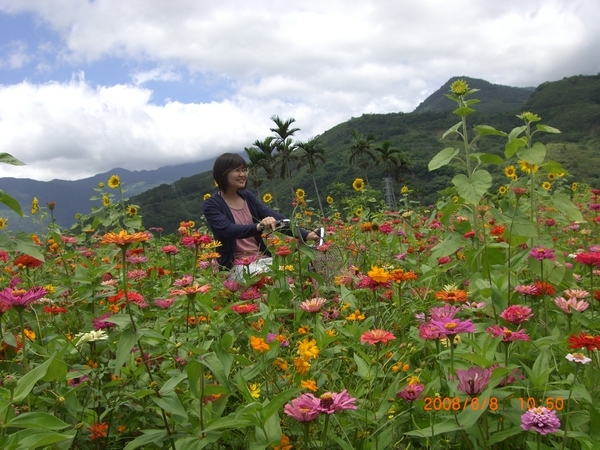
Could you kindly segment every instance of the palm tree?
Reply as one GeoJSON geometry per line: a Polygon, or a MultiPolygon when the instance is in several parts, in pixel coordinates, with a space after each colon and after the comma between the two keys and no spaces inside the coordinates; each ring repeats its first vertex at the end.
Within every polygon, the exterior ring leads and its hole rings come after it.
{"type": "Polygon", "coordinates": [[[275,140],[274,147],[277,153],[281,170],[280,175],[282,179],[289,178],[292,200],[294,197],[294,192],[290,168],[291,162],[294,158],[293,152],[297,149],[291,137],[296,132],[300,130],[299,128],[292,128],[291,125],[295,120],[294,118],[290,118],[283,122],[276,114],[270,118],[277,127],[269,129],[275,134],[275,140]]]}
{"type": "Polygon", "coordinates": [[[249,160],[248,166],[249,172],[249,179],[251,183],[254,187],[259,197],[261,196],[260,191],[260,187],[264,181],[258,177],[258,169],[262,167],[262,162],[267,156],[263,153],[258,148],[252,147],[245,147],[245,151],[248,156],[249,160]]]}
{"type": "Polygon", "coordinates": [[[400,149],[392,147],[391,141],[387,140],[374,149],[377,159],[377,163],[381,162],[384,167],[384,176],[393,176],[396,182],[401,181],[401,173],[410,173],[410,162],[405,154],[400,149]]]}
{"type": "Polygon", "coordinates": [[[361,135],[357,130],[353,130],[351,134],[353,141],[349,149],[350,153],[349,162],[351,165],[358,164],[363,170],[366,183],[369,184],[368,176],[366,170],[369,166],[368,156],[373,162],[377,161],[376,155],[373,153],[372,147],[375,137],[370,134],[366,136],[361,135]]]}
{"type": "Polygon", "coordinates": [[[325,155],[325,150],[321,145],[319,136],[312,137],[306,142],[298,142],[296,147],[304,152],[299,157],[300,164],[306,162],[308,165],[308,172],[311,174],[315,191],[321,212],[321,215],[324,216],[324,212],[315,177],[315,172],[318,160],[324,164],[326,160],[325,155]]]}
{"type": "Polygon", "coordinates": [[[272,192],[276,207],[279,207],[275,189],[275,185],[274,181],[275,175],[276,161],[273,153],[275,148],[274,143],[275,138],[272,136],[268,136],[263,141],[257,140],[253,144],[264,156],[260,162],[262,167],[265,171],[267,177],[270,181],[272,192]]]}

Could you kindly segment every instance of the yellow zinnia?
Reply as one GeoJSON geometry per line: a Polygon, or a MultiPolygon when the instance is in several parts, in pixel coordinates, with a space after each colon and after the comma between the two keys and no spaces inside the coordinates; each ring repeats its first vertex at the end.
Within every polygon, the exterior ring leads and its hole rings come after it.
{"type": "Polygon", "coordinates": [[[382,268],[380,268],[376,266],[372,266],[371,270],[367,273],[368,275],[373,281],[381,283],[385,283],[390,280],[391,276],[389,272],[386,271],[382,268]]]}
{"type": "Polygon", "coordinates": [[[298,354],[305,358],[316,358],[319,354],[320,350],[316,344],[316,340],[314,339],[310,340],[306,337],[304,340],[298,343],[298,354]]]}
{"type": "Polygon", "coordinates": [[[259,385],[255,383],[249,386],[249,390],[252,397],[256,399],[258,399],[260,396],[261,389],[259,385]]]}
{"type": "Polygon", "coordinates": [[[352,184],[352,186],[354,190],[359,192],[363,190],[365,186],[364,182],[362,178],[356,178],[352,184]]]}
{"type": "Polygon", "coordinates": [[[115,189],[119,187],[121,183],[118,175],[112,175],[109,179],[107,184],[109,188],[115,189]]]}

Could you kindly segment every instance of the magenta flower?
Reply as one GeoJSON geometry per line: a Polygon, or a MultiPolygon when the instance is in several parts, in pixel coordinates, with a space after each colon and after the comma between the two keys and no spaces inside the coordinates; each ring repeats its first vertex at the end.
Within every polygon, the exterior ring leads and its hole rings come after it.
{"type": "Polygon", "coordinates": [[[319,414],[318,405],[319,407],[319,401],[311,394],[304,394],[298,398],[294,399],[284,407],[284,413],[300,422],[309,422],[315,419],[319,414]]]}
{"type": "Polygon", "coordinates": [[[485,369],[478,367],[474,367],[464,370],[458,369],[456,372],[459,382],[457,389],[463,393],[472,396],[478,395],[485,390],[489,382],[492,373],[492,369],[485,369]]]}
{"type": "Polygon", "coordinates": [[[178,253],[179,251],[177,247],[173,245],[166,245],[161,248],[161,251],[166,254],[170,255],[174,255],[178,253]]]}
{"type": "Polygon", "coordinates": [[[536,296],[540,294],[540,290],[537,286],[533,285],[517,285],[519,286],[515,286],[514,291],[519,293],[520,294],[525,295],[536,296]]]}
{"type": "MultiPolygon", "coordinates": [[[[328,392],[323,394],[318,399],[319,403],[317,408],[319,412],[329,414],[350,409],[357,410],[356,401],[357,399],[350,396],[345,388],[341,393],[328,392]]],[[[313,394],[305,394],[309,396],[313,394]]]]}
{"type": "Polygon", "coordinates": [[[435,327],[429,322],[424,322],[419,328],[419,337],[426,340],[438,340],[441,336],[441,334],[437,327],[435,327]]]}
{"type": "Polygon", "coordinates": [[[108,313],[104,314],[93,319],[92,324],[93,322],[93,327],[97,330],[99,330],[109,328],[116,326],[115,323],[104,320],[108,318],[112,315],[109,311],[108,313]]]}
{"type": "Polygon", "coordinates": [[[373,330],[367,331],[361,335],[360,340],[361,343],[368,343],[374,345],[378,343],[386,343],[397,338],[390,332],[384,330],[378,329],[373,330]]]}
{"type": "Polygon", "coordinates": [[[42,287],[34,287],[27,290],[21,289],[7,288],[1,291],[0,292],[0,301],[3,301],[18,309],[20,308],[24,309],[37,300],[45,296],[49,292],[42,287]]]}
{"type": "Polygon", "coordinates": [[[174,298],[170,298],[168,299],[156,299],[155,301],[155,305],[161,309],[168,309],[173,303],[175,299],[174,298]]]}
{"type": "Polygon", "coordinates": [[[520,417],[522,421],[521,426],[524,430],[528,430],[532,429],[537,432],[543,435],[556,432],[559,428],[561,424],[559,419],[557,418],[555,410],[550,410],[544,407],[531,408],[520,417]]]}
{"type": "Polygon", "coordinates": [[[505,327],[501,327],[497,325],[492,326],[487,328],[486,331],[491,334],[495,337],[501,336],[503,337],[502,342],[509,342],[521,340],[524,341],[529,341],[530,339],[525,330],[512,331],[505,327]]]}
{"type": "Polygon", "coordinates": [[[235,292],[243,288],[245,286],[244,285],[232,279],[228,278],[223,282],[223,286],[227,289],[233,292],[235,292]]]}
{"type": "Polygon", "coordinates": [[[195,278],[191,275],[184,275],[184,276],[180,278],[175,280],[173,284],[174,286],[183,287],[188,286],[192,284],[195,278]]]}
{"type": "Polygon", "coordinates": [[[397,396],[408,402],[412,402],[418,399],[425,387],[422,383],[413,383],[406,386],[402,391],[398,392],[397,396]]]}
{"type": "Polygon", "coordinates": [[[534,247],[530,252],[529,256],[533,258],[537,259],[540,261],[542,261],[546,259],[549,260],[554,260],[555,258],[554,250],[549,248],[538,247],[534,247]]]}
{"type": "Polygon", "coordinates": [[[257,312],[259,310],[258,305],[257,305],[253,303],[244,303],[242,304],[235,304],[231,306],[231,310],[241,315],[249,314],[257,312]]]}
{"type": "Polygon", "coordinates": [[[450,336],[454,336],[457,334],[462,333],[475,332],[475,325],[469,320],[462,320],[454,318],[441,318],[436,320],[432,320],[431,323],[432,326],[439,331],[440,335],[447,337],[450,336]]]}
{"type": "Polygon", "coordinates": [[[462,308],[446,304],[442,307],[435,307],[431,308],[429,312],[431,320],[438,320],[442,318],[451,318],[451,319],[455,317],[457,313],[461,311],[462,308]]]}
{"type": "Polygon", "coordinates": [[[517,325],[522,323],[530,319],[533,315],[531,308],[525,306],[515,305],[511,305],[505,310],[500,314],[500,317],[510,323],[517,325]]]}

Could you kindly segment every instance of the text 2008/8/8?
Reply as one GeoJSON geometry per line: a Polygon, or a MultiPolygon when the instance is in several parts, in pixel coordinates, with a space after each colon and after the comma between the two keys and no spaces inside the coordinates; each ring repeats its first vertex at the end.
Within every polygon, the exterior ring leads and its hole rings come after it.
{"type": "Polygon", "coordinates": [[[425,397],[424,411],[437,411],[441,410],[450,411],[450,410],[457,411],[463,410],[469,408],[473,410],[486,409],[488,406],[490,410],[494,411],[498,409],[498,399],[495,397],[468,397],[464,400],[457,397],[425,397]]]}

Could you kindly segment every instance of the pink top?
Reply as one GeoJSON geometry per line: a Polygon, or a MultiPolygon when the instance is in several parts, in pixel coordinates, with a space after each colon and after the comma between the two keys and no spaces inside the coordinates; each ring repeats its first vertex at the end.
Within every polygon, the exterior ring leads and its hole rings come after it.
{"type": "MultiPolygon", "coordinates": [[[[255,238],[249,237],[250,238],[238,239],[236,241],[235,258],[251,255],[259,255],[259,246],[255,238]]],[[[236,224],[242,224],[246,225],[254,223],[253,222],[247,203],[245,201],[243,208],[239,209],[230,208],[236,224]]]]}

